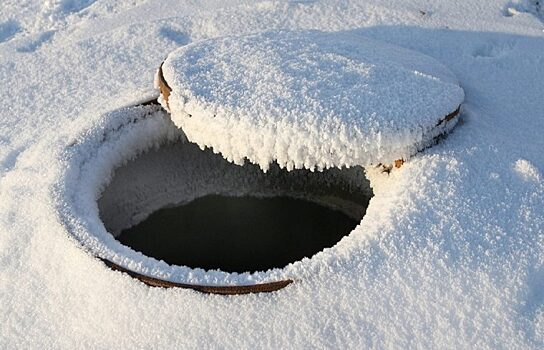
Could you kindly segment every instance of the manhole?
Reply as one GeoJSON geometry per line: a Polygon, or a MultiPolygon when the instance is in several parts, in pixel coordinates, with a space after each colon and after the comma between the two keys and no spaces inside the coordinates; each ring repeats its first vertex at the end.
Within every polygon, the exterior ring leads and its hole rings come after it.
{"type": "Polygon", "coordinates": [[[372,195],[362,167],[400,166],[410,157],[432,144],[457,124],[464,92],[448,69],[428,56],[352,34],[309,31],[296,32],[280,31],[237,37],[218,38],[190,44],[171,53],[158,70],[156,85],[161,93],[158,100],[164,108],[152,104],[123,109],[105,115],[93,129],[84,132],[66,148],[63,158],[68,163],[56,189],[62,199],[58,205],[59,215],[69,230],[86,248],[112,268],[125,272],[149,285],[188,288],[210,293],[233,294],[276,291],[293,282],[286,272],[291,262],[301,263],[345,237],[362,218],[372,195]]]}
{"type": "Polygon", "coordinates": [[[265,174],[255,165],[248,163],[242,166],[234,165],[208,150],[202,151],[192,143],[175,143],[149,152],[117,170],[113,179],[98,202],[101,217],[107,229],[122,243],[148,256],[173,264],[208,270],[215,269],[227,272],[252,272],[284,267],[288,264],[312,256],[325,248],[331,247],[354,229],[363,217],[372,192],[361,167],[321,171],[297,170],[289,172],[274,165],[265,174]]]}

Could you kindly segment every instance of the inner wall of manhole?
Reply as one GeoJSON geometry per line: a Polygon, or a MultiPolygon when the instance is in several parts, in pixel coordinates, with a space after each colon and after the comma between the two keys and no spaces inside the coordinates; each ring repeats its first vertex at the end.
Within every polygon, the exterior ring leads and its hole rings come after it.
{"type": "Polygon", "coordinates": [[[168,144],[145,153],[117,169],[112,180],[103,192],[98,202],[100,216],[107,230],[121,243],[146,255],[170,264],[210,270],[215,269],[227,272],[252,272],[284,267],[290,263],[312,256],[325,248],[333,246],[356,227],[364,215],[372,194],[371,188],[362,168],[330,169],[320,172],[305,170],[286,171],[274,165],[265,174],[258,166],[248,163],[242,166],[231,164],[219,155],[186,142],[168,144]]]}

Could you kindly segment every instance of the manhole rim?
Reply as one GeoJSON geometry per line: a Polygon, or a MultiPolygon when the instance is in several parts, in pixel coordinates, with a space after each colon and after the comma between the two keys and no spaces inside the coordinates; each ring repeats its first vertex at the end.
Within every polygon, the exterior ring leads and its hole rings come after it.
{"type": "MultiPolygon", "coordinates": [[[[105,227],[97,211],[94,215],[78,216],[73,204],[67,203],[66,199],[78,195],[66,186],[69,169],[75,167],[80,169],[93,163],[100,163],[95,155],[74,161],[73,158],[81,158],[81,154],[78,150],[82,145],[91,142],[90,138],[99,136],[100,141],[95,143],[95,153],[99,153],[106,139],[117,137],[117,133],[122,134],[129,124],[135,126],[149,119],[151,114],[163,110],[158,107],[139,116],[127,115],[121,123],[118,113],[153,106],[159,107],[154,100],[127,107],[123,107],[104,114],[100,117],[106,122],[96,123],[100,126],[81,132],[77,141],[70,142],[64,150],[64,155],[72,159],[71,166],[63,172],[54,186],[56,192],[66,194],[58,197],[56,205],[59,217],[71,236],[94,258],[98,258],[113,270],[128,274],[141,282],[152,287],[175,288],[183,288],[205,293],[228,295],[270,292],[282,289],[301,278],[293,274],[293,266],[304,265],[312,269],[316,266],[311,263],[324,254],[330,254],[338,244],[353,234],[357,227],[333,246],[320,251],[310,258],[305,258],[293,262],[282,268],[277,268],[251,273],[240,273],[217,270],[205,270],[179,265],[172,265],[141,253],[117,241],[105,227]],[[201,283],[184,282],[180,275],[189,275],[197,273],[206,277],[201,283]],[[110,127],[104,127],[111,119],[117,119],[117,125],[110,127]],[[141,263],[154,267],[141,270],[141,263]],[[99,225],[99,232],[91,228],[92,224],[99,225]],[[100,249],[92,248],[97,242],[100,249]],[[123,251],[127,252],[131,254],[123,254],[123,251]],[[224,282],[217,283],[217,279],[224,282]]],[[[153,146],[133,150],[134,155],[144,152],[153,146]]],[[[77,181],[85,180],[85,175],[77,174],[77,181]]],[[[97,187],[104,187],[107,181],[100,181],[97,187]]],[[[96,204],[97,197],[89,200],[96,204]]],[[[171,124],[170,120],[164,120],[164,124],[171,124]]],[[[177,129],[173,124],[169,127],[177,129]]],[[[80,188],[72,183],[72,187],[80,188]]],[[[110,171],[115,170],[115,165],[110,171]]]]}

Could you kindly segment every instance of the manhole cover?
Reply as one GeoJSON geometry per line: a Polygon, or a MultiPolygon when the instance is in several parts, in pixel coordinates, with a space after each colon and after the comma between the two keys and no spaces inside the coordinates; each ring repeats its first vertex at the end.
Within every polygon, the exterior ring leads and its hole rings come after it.
{"type": "Polygon", "coordinates": [[[250,36],[217,38],[188,45],[170,53],[159,71],[157,82],[162,92],[161,104],[170,111],[174,123],[183,129],[189,140],[203,147],[211,147],[229,160],[241,165],[246,158],[266,170],[274,161],[288,170],[297,168],[318,169],[347,166],[367,166],[392,163],[407,158],[433,143],[437,136],[450,130],[456,123],[460,105],[464,97],[463,91],[450,71],[434,59],[419,53],[352,34],[341,33],[275,31],[250,36]]]}

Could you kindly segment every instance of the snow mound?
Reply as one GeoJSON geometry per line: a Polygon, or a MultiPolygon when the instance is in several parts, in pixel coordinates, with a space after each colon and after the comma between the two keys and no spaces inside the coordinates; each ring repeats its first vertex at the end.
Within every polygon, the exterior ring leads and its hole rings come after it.
{"type": "Polygon", "coordinates": [[[405,159],[432,143],[436,136],[454,127],[457,118],[445,121],[445,117],[455,112],[463,100],[464,93],[451,72],[437,61],[425,55],[353,34],[310,31],[273,31],[247,36],[218,38],[190,44],[171,53],[161,67],[164,80],[172,90],[167,99],[161,99],[162,105],[170,111],[175,124],[182,129],[190,141],[197,143],[201,147],[211,147],[233,163],[242,164],[245,158],[267,170],[272,161],[290,170],[296,168],[320,169],[343,166],[389,164],[398,159],[405,159]]]}

